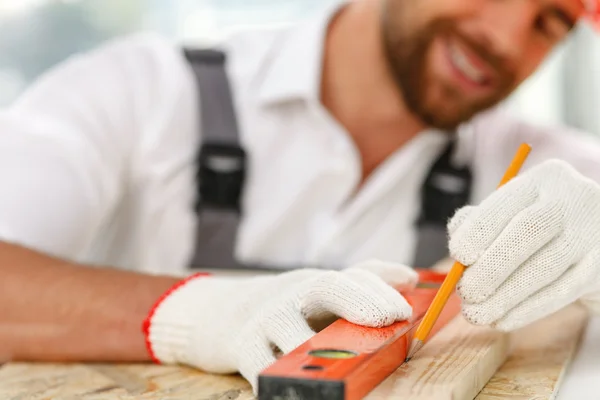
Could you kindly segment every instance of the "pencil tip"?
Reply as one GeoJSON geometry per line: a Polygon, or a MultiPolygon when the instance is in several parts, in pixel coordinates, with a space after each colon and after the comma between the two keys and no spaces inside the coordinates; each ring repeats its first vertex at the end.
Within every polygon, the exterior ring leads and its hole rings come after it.
{"type": "Polygon", "coordinates": [[[423,341],[422,341],[418,339],[413,339],[405,360],[405,362],[407,362],[411,359],[412,359],[414,355],[423,345],[423,341]]]}

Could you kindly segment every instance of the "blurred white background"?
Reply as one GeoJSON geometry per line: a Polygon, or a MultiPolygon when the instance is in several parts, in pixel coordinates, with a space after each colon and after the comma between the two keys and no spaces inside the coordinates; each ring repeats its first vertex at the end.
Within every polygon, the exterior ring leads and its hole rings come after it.
{"type": "MultiPolygon", "coordinates": [[[[305,17],[334,0],[0,0],[0,106],[8,105],[22,90],[25,86],[45,70],[72,54],[86,50],[116,36],[140,30],[153,30],[178,40],[211,42],[224,36],[232,29],[250,25],[291,23],[305,17]]],[[[544,124],[565,123],[600,135],[600,70],[600,35],[584,24],[573,33],[572,38],[549,58],[542,69],[522,86],[507,104],[514,112],[532,121],[544,124]]]]}

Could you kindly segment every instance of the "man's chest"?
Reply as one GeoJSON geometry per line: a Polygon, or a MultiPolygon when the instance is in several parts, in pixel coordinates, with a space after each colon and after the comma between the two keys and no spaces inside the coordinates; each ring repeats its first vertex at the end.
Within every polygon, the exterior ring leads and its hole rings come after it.
{"type": "MultiPolygon", "coordinates": [[[[243,195],[240,200],[241,214],[236,235],[235,255],[241,262],[275,266],[322,265],[336,268],[366,258],[376,257],[410,263],[414,255],[416,222],[421,208],[421,189],[432,162],[443,148],[447,139],[438,133],[426,132],[397,151],[375,170],[368,180],[359,186],[361,172],[360,157],[347,132],[317,104],[291,102],[275,107],[265,107],[244,97],[238,98],[237,117],[240,127],[238,144],[247,152],[243,195]]],[[[210,247],[203,247],[204,253],[210,252],[210,247]]]]}

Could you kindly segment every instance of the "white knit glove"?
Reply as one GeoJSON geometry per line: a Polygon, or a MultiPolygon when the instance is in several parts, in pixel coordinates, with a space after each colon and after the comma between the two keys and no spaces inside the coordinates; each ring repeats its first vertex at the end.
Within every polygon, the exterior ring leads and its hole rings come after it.
{"type": "Polygon", "coordinates": [[[363,326],[381,327],[410,317],[413,310],[400,293],[391,287],[401,285],[414,286],[418,279],[418,274],[407,266],[372,260],[341,271],[302,269],[276,275],[247,278],[199,277],[189,280],[172,291],[157,305],[147,321],[147,342],[155,360],[164,363],[182,363],[213,373],[239,373],[249,381],[256,393],[258,374],[276,360],[276,348],[286,354],[310,338],[315,333],[311,327],[331,323],[336,315],[363,326]]]}
{"type": "Polygon", "coordinates": [[[501,330],[513,330],[537,320],[581,298],[593,310],[600,313],[600,186],[579,174],[573,167],[561,161],[552,160],[543,163],[515,178],[497,190],[477,206],[467,206],[457,212],[448,225],[450,255],[468,267],[457,286],[458,292],[463,301],[463,316],[474,324],[491,325],[501,330]]]}

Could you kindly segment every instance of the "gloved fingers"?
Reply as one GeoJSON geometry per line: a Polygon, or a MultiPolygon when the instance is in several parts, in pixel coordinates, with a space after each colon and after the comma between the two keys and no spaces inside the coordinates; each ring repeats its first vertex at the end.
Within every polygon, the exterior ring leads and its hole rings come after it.
{"type": "MultiPolygon", "coordinates": [[[[415,270],[402,264],[387,262],[373,260],[367,268],[350,268],[343,273],[350,275],[366,289],[370,288],[375,292],[384,294],[396,303],[397,307],[403,306],[404,307],[407,303],[403,296],[397,297],[398,288],[406,289],[415,287],[418,282],[419,275],[415,270]]],[[[399,315],[398,318],[405,319],[412,315],[412,307],[411,307],[409,316],[399,315]]]]}
{"type": "Polygon", "coordinates": [[[419,277],[418,273],[413,269],[405,265],[399,263],[384,261],[377,259],[371,259],[353,265],[343,272],[351,274],[358,270],[363,271],[367,271],[375,275],[385,282],[386,284],[394,287],[397,286],[414,286],[417,284],[419,277]]]}
{"type": "Polygon", "coordinates": [[[250,340],[246,340],[234,347],[237,351],[235,355],[238,362],[238,371],[251,385],[255,394],[257,394],[258,386],[258,377],[263,370],[275,362],[276,360],[273,350],[267,338],[263,336],[258,335],[250,340]]]}
{"type": "Polygon", "coordinates": [[[598,282],[600,254],[594,253],[589,253],[582,261],[575,265],[570,267],[559,279],[541,289],[509,311],[505,316],[495,323],[491,325],[500,330],[508,331],[517,329],[540,319],[557,311],[580,298],[583,293],[596,282],[598,282]]]}
{"type": "Polygon", "coordinates": [[[301,314],[298,306],[290,304],[287,306],[277,307],[275,311],[268,313],[265,317],[261,319],[263,330],[268,339],[285,354],[293,350],[303,343],[310,339],[315,333],[311,328],[305,318],[301,314]]]}
{"type": "Polygon", "coordinates": [[[467,205],[457,210],[453,216],[452,216],[447,225],[448,234],[453,235],[456,231],[464,222],[467,218],[477,207],[472,205],[467,205]]]}
{"type": "Polygon", "coordinates": [[[350,273],[333,271],[328,272],[321,275],[313,281],[301,298],[301,312],[309,318],[314,315],[321,315],[327,312],[357,324],[365,326],[379,327],[386,326],[398,320],[408,319],[412,314],[412,308],[399,292],[384,282],[381,278],[367,271],[357,269],[350,273]]]}
{"type": "Polygon", "coordinates": [[[400,288],[403,290],[415,287],[418,280],[418,274],[413,270],[400,264],[386,263],[379,264],[380,269],[378,273],[370,272],[376,269],[376,265],[372,263],[373,269],[351,268],[343,271],[343,273],[351,276],[366,289],[370,289],[374,292],[388,293],[392,297],[392,291],[397,292],[400,288]],[[399,274],[395,273],[398,268],[403,269],[399,274]],[[406,276],[407,273],[411,275],[407,279],[406,276]],[[387,276],[387,282],[382,276],[387,276]],[[398,275],[405,275],[400,279],[398,275]]]}
{"type": "MultiPolygon", "coordinates": [[[[505,228],[490,245],[487,249],[482,252],[476,262],[466,269],[457,286],[458,293],[465,302],[472,303],[479,303],[488,299],[511,274],[529,258],[558,236],[562,229],[561,218],[561,208],[559,204],[554,202],[539,202],[515,215],[505,228]]],[[[472,244],[464,242],[465,247],[472,244]]],[[[459,250],[464,253],[471,250],[459,250]]]]}
{"type": "Polygon", "coordinates": [[[449,235],[449,252],[452,258],[467,266],[473,265],[496,240],[517,214],[534,204],[537,196],[536,186],[530,183],[530,179],[521,177],[509,182],[492,194],[469,212],[460,225],[456,227],[453,233],[449,235]]]}
{"type": "Polygon", "coordinates": [[[482,302],[471,303],[463,301],[462,313],[469,322],[478,325],[489,325],[499,320],[510,310],[539,290],[557,280],[573,263],[574,257],[565,250],[569,241],[562,236],[555,238],[532,256],[507,278],[491,296],[482,302]]]}

